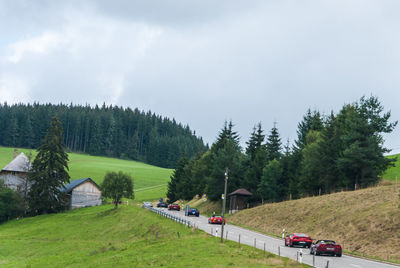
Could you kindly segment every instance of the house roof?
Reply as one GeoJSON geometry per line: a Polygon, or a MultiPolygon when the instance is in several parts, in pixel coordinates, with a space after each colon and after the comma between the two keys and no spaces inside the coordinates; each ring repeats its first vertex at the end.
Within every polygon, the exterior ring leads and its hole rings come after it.
{"type": "Polygon", "coordinates": [[[21,153],[11,161],[7,166],[2,169],[2,171],[17,172],[22,172],[26,173],[30,170],[31,166],[31,164],[29,160],[24,153],[21,153]]]}
{"type": "Polygon", "coordinates": [[[241,189],[238,189],[235,191],[229,194],[229,196],[234,195],[241,195],[248,196],[252,196],[252,193],[251,193],[245,189],[243,188],[239,188],[241,189]]]}
{"type": "Polygon", "coordinates": [[[73,180],[69,183],[64,185],[64,189],[62,189],[62,191],[68,193],[72,191],[73,189],[82,184],[85,182],[89,181],[93,183],[95,185],[100,189],[100,187],[90,178],[83,178],[81,179],[77,179],[73,180]]]}

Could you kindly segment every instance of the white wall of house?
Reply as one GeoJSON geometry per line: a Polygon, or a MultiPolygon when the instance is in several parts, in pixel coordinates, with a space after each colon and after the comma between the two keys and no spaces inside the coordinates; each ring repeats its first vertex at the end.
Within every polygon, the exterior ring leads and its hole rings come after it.
{"type": "Polygon", "coordinates": [[[27,183],[26,176],[26,174],[22,174],[18,172],[5,172],[3,171],[0,175],[0,179],[3,180],[5,186],[15,191],[25,191],[26,187],[30,188],[29,187],[27,183]]]}
{"type": "Polygon", "coordinates": [[[89,181],[88,181],[73,189],[71,196],[71,209],[76,208],[101,205],[101,191],[98,189],[99,188],[89,181]]]}

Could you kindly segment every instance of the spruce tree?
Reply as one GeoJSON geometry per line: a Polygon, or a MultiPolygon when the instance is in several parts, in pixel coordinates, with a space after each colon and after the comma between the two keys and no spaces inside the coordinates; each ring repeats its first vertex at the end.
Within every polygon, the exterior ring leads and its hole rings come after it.
{"type": "Polygon", "coordinates": [[[271,130],[270,134],[267,139],[266,146],[267,156],[267,160],[268,162],[274,160],[272,159],[276,159],[279,160],[281,155],[281,140],[279,136],[278,130],[276,127],[276,123],[274,123],[274,125],[272,129],[271,130]]]}
{"type": "Polygon", "coordinates": [[[28,197],[28,203],[30,212],[35,215],[58,212],[64,208],[64,194],[62,191],[64,184],[69,183],[70,179],[68,172],[68,156],[65,151],[65,147],[63,143],[62,130],[61,122],[58,120],[58,116],[55,116],[52,121],[49,129],[38,150],[38,154],[32,164],[32,168],[28,176],[31,185],[28,197]]]}
{"type": "Polygon", "coordinates": [[[186,156],[184,155],[179,161],[177,167],[174,171],[170,178],[171,179],[168,183],[168,187],[166,195],[168,199],[168,202],[172,203],[179,199],[183,198],[183,185],[181,184],[183,179],[185,175],[185,167],[188,163],[186,156]]]}
{"type": "Polygon", "coordinates": [[[244,187],[253,194],[252,200],[259,200],[259,197],[257,189],[261,180],[264,168],[267,163],[267,154],[265,145],[263,144],[265,136],[262,129],[261,123],[258,123],[257,128],[254,128],[249,140],[247,143],[246,154],[246,160],[244,164],[245,173],[244,178],[242,185],[244,187]]]}

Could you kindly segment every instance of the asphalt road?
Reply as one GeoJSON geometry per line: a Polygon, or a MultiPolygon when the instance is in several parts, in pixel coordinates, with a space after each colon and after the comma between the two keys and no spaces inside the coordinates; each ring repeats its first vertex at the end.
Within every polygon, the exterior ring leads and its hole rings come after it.
{"type": "MultiPolygon", "coordinates": [[[[383,263],[367,260],[346,255],[342,255],[342,257],[320,256],[314,256],[309,253],[309,249],[305,249],[296,247],[285,247],[283,239],[272,237],[253,231],[229,224],[226,224],[224,228],[224,239],[226,238],[233,241],[239,242],[239,238],[241,244],[246,244],[254,247],[254,244],[259,249],[267,251],[278,255],[279,251],[281,256],[287,257],[296,260],[298,256],[298,252],[302,249],[302,262],[313,266],[313,257],[315,262],[315,267],[324,268],[329,264],[328,268],[390,268],[399,267],[399,266],[383,263]]],[[[200,215],[200,217],[190,216],[185,216],[183,211],[168,211],[168,209],[158,208],[177,217],[189,219],[194,223],[196,227],[215,236],[220,237],[221,225],[208,224],[208,218],[200,215]]]]}

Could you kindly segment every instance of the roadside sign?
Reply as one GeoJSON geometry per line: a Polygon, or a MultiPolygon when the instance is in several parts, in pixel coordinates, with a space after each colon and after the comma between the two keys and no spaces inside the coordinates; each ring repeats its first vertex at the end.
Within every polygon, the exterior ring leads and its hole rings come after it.
{"type": "Polygon", "coordinates": [[[223,193],[221,196],[221,199],[224,199],[225,197],[223,193]]]}

